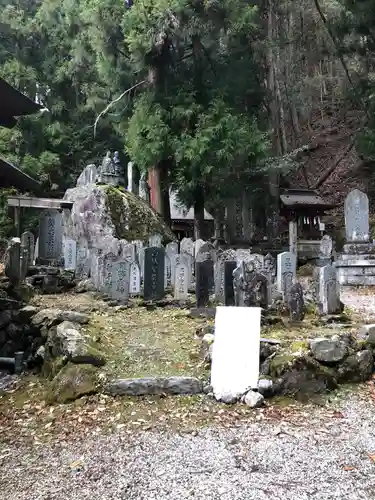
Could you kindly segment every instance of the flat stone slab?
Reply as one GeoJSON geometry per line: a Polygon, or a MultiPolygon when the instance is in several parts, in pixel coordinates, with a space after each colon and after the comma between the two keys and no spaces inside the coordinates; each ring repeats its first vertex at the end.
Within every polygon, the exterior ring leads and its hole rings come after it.
{"type": "Polygon", "coordinates": [[[348,243],[343,246],[343,252],[346,254],[375,254],[375,245],[371,243],[348,243]]]}
{"type": "Polygon", "coordinates": [[[375,260],[372,255],[372,259],[363,259],[361,255],[361,259],[356,259],[353,255],[353,259],[343,260],[339,260],[335,262],[335,266],[336,268],[349,267],[375,267],[375,260]]]}
{"type": "Polygon", "coordinates": [[[176,377],[150,377],[142,378],[120,379],[114,380],[108,383],[104,391],[106,393],[115,396],[131,396],[154,395],[166,394],[175,395],[191,395],[203,393],[203,384],[199,379],[192,377],[174,376],[176,377]]]}

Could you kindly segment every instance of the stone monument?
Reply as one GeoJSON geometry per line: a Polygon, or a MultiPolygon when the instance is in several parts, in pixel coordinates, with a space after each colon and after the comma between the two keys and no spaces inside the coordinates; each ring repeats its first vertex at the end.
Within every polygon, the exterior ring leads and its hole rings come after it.
{"type": "Polygon", "coordinates": [[[338,261],[334,262],[337,270],[337,278],[340,285],[363,285],[361,286],[375,285],[375,245],[370,242],[369,229],[369,206],[367,194],[355,189],[349,193],[346,199],[345,204],[346,243],[343,248],[343,253],[338,261]]]}

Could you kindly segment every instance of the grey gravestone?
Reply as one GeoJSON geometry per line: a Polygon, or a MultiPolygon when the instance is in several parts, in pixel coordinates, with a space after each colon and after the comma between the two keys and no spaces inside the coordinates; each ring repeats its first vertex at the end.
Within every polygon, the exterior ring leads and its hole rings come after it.
{"type": "Polygon", "coordinates": [[[270,276],[275,277],[276,275],[276,260],[269,252],[264,258],[264,264],[263,262],[264,267],[263,268],[265,273],[269,274],[270,276]]]}
{"type": "Polygon", "coordinates": [[[189,272],[188,279],[188,286],[190,287],[192,284],[192,275],[193,259],[192,255],[185,253],[181,253],[183,254],[176,254],[172,257],[171,264],[171,278],[172,286],[174,286],[175,280],[175,270],[176,268],[180,263],[184,263],[188,268],[189,272]]]}
{"type": "Polygon", "coordinates": [[[130,266],[130,283],[129,290],[131,295],[139,295],[140,293],[140,282],[141,284],[140,270],[139,266],[137,262],[133,262],[130,266]]]}
{"type": "Polygon", "coordinates": [[[213,280],[213,263],[210,259],[202,262],[196,262],[196,298],[197,308],[199,308],[207,306],[209,302],[210,288],[210,284],[213,280]]]}
{"type": "Polygon", "coordinates": [[[66,270],[75,271],[76,267],[76,263],[77,249],[76,241],[70,239],[66,239],[65,241],[64,239],[64,269],[66,270]]]}
{"type": "Polygon", "coordinates": [[[196,262],[202,262],[207,260],[211,260],[216,263],[217,257],[217,252],[215,248],[212,243],[206,242],[200,246],[200,247],[198,252],[196,253],[195,258],[196,262]]]}
{"type": "Polygon", "coordinates": [[[61,258],[62,242],[62,215],[57,210],[45,212],[40,221],[39,236],[39,258],[49,260],[61,258]]]}
{"type": "Polygon", "coordinates": [[[145,249],[144,264],[144,300],[148,301],[157,300],[161,300],[164,296],[164,276],[165,256],[165,252],[164,248],[151,247],[145,249]]]}
{"type": "Polygon", "coordinates": [[[266,277],[260,273],[257,272],[253,263],[247,263],[241,262],[239,266],[233,271],[235,298],[235,305],[241,307],[261,307],[267,310],[269,297],[268,286],[268,281],[266,277]]]}
{"type": "Polygon", "coordinates": [[[113,263],[112,268],[112,279],[109,293],[112,299],[118,300],[122,302],[127,302],[129,297],[130,277],[130,263],[125,260],[121,260],[113,263]]]}
{"type": "Polygon", "coordinates": [[[170,257],[166,254],[165,257],[165,267],[164,271],[165,275],[164,282],[165,289],[172,286],[172,266],[170,257]]]}
{"type": "Polygon", "coordinates": [[[294,282],[290,290],[289,305],[290,316],[293,321],[302,321],[304,317],[305,313],[303,290],[301,284],[298,282],[294,282]]]}
{"type": "Polygon", "coordinates": [[[180,264],[176,266],[175,271],[175,278],[174,295],[175,299],[180,300],[187,300],[188,294],[188,290],[189,282],[188,284],[189,274],[189,270],[187,266],[181,261],[180,264]]]}
{"type": "Polygon", "coordinates": [[[237,249],[236,252],[236,259],[238,266],[242,261],[246,263],[247,262],[251,259],[251,250],[249,249],[237,249]]]}
{"type": "Polygon", "coordinates": [[[296,275],[296,255],[290,252],[284,252],[277,255],[277,283],[278,291],[282,293],[283,295],[284,302],[288,304],[290,297],[290,291],[294,280],[296,275]]]}
{"type": "Polygon", "coordinates": [[[196,257],[199,252],[200,248],[205,244],[205,241],[203,239],[199,239],[194,242],[194,250],[193,255],[196,257]]]}
{"type": "Polygon", "coordinates": [[[113,269],[113,264],[118,260],[118,256],[111,252],[110,252],[103,255],[103,262],[101,270],[99,271],[101,275],[100,284],[101,282],[100,291],[104,293],[110,293],[111,287],[112,287],[113,275],[112,271],[113,269]]]}
{"type": "Polygon", "coordinates": [[[35,244],[34,255],[34,259],[33,263],[36,262],[39,257],[39,235],[36,239],[35,244]]]}
{"type": "Polygon", "coordinates": [[[130,263],[135,261],[137,252],[136,251],[136,247],[134,243],[129,243],[123,240],[120,240],[120,257],[130,263]]]}
{"type": "Polygon", "coordinates": [[[328,235],[324,235],[321,240],[320,245],[320,252],[319,256],[322,258],[331,258],[333,246],[332,238],[328,235]]]}
{"type": "Polygon", "coordinates": [[[149,239],[149,246],[152,247],[161,247],[162,245],[162,236],[159,234],[153,234],[149,239]]]}
{"type": "Polygon", "coordinates": [[[11,238],[8,244],[6,252],[5,261],[5,275],[13,282],[18,282],[20,278],[20,263],[21,249],[20,238],[11,238]]]}
{"type": "Polygon", "coordinates": [[[140,269],[141,277],[143,277],[144,257],[144,245],[143,241],[139,240],[135,240],[131,243],[135,245],[136,256],[136,260],[138,263],[140,269]]]}
{"type": "Polygon", "coordinates": [[[184,238],[181,240],[180,247],[180,253],[187,253],[191,255],[192,256],[194,256],[194,243],[192,239],[190,238],[184,238]]]}
{"type": "Polygon", "coordinates": [[[367,195],[356,188],[348,194],[345,201],[345,216],[346,238],[347,242],[365,242],[369,241],[369,204],[367,195]]]}
{"type": "Polygon", "coordinates": [[[34,256],[35,240],[33,233],[29,231],[25,231],[21,236],[21,246],[27,249],[28,255],[28,264],[29,266],[33,265],[34,260],[34,256]]]}
{"type": "Polygon", "coordinates": [[[172,257],[177,254],[179,253],[178,250],[178,243],[176,242],[171,242],[166,245],[166,253],[171,260],[172,263],[172,257]]]}
{"type": "Polygon", "coordinates": [[[24,248],[21,244],[20,251],[20,281],[24,281],[27,275],[28,268],[29,266],[29,261],[28,250],[25,246],[24,248]]]}
{"type": "Polygon", "coordinates": [[[328,265],[319,269],[319,280],[318,297],[319,303],[323,313],[328,314],[334,314],[340,312],[340,304],[339,285],[337,280],[336,269],[334,266],[328,265]]]}
{"type": "Polygon", "coordinates": [[[214,264],[214,268],[215,290],[215,300],[222,303],[224,302],[224,262],[220,260],[219,260],[214,264]]]}
{"type": "Polygon", "coordinates": [[[89,277],[89,272],[90,266],[88,262],[88,250],[86,247],[82,247],[78,246],[77,250],[76,267],[75,273],[76,277],[80,279],[87,278],[89,277]]]}
{"type": "Polygon", "coordinates": [[[233,273],[237,265],[235,261],[224,261],[224,306],[234,306],[235,302],[233,282],[233,273]]]}
{"type": "Polygon", "coordinates": [[[331,263],[331,258],[333,245],[332,238],[328,235],[324,235],[320,241],[319,258],[316,263],[318,267],[322,267],[331,263]]]}

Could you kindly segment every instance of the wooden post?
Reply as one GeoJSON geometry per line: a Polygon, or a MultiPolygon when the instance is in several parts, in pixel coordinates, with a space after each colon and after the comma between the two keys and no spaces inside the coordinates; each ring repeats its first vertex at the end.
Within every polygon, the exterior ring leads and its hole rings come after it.
{"type": "Polygon", "coordinates": [[[20,237],[20,206],[15,206],[14,209],[14,220],[16,231],[16,236],[19,237],[20,237]]]}
{"type": "Polygon", "coordinates": [[[298,237],[297,224],[297,220],[293,219],[289,221],[289,251],[295,255],[297,256],[297,243],[298,237]]]}

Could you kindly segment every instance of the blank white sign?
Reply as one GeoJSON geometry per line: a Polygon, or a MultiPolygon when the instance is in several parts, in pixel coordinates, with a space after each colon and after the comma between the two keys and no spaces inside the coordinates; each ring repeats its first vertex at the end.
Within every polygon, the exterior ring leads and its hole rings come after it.
{"type": "Polygon", "coordinates": [[[215,397],[219,400],[226,395],[238,397],[244,394],[247,390],[257,388],[258,384],[259,370],[261,308],[253,307],[216,307],[215,338],[213,346],[211,372],[211,383],[215,397]]]}

